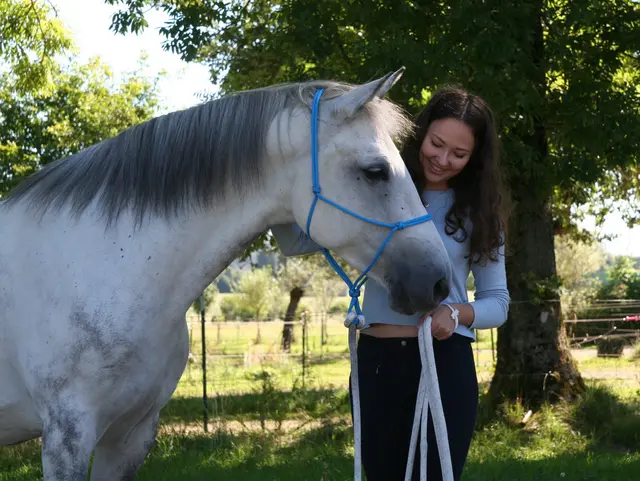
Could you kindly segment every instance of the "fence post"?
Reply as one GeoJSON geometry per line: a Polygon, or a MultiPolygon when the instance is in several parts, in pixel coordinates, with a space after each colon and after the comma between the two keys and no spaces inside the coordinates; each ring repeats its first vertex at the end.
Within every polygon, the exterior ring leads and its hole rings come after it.
{"type": "Polygon", "coordinates": [[[494,330],[492,329],[490,329],[491,337],[491,346],[492,356],[492,360],[495,366],[495,357],[494,338],[494,330]]]}
{"type": "Polygon", "coordinates": [[[205,319],[205,312],[204,297],[201,293],[200,299],[201,321],[202,361],[202,368],[203,372],[202,376],[203,390],[203,413],[204,431],[208,433],[208,408],[207,393],[206,348],[205,319]]]}
{"type": "Polygon", "coordinates": [[[303,329],[302,338],[302,385],[303,389],[305,388],[306,368],[307,370],[306,362],[307,340],[307,312],[305,311],[301,314],[302,320],[302,331],[303,329]]]}

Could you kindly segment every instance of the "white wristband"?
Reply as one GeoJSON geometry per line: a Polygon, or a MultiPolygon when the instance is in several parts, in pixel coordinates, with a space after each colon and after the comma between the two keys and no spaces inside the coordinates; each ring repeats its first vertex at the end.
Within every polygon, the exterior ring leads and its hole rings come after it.
{"type": "Polygon", "coordinates": [[[459,313],[460,313],[458,309],[454,309],[450,304],[444,303],[442,304],[446,306],[451,310],[451,319],[454,320],[455,324],[454,331],[456,330],[459,324],[459,313]]]}

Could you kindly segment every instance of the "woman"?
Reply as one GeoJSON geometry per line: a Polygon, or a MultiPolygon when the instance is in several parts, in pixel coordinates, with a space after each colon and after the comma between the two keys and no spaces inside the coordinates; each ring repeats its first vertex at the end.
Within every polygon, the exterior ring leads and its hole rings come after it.
{"type": "MultiPolygon", "coordinates": [[[[366,286],[363,304],[363,313],[371,327],[362,331],[358,346],[362,431],[362,448],[363,464],[368,481],[403,481],[406,466],[421,369],[417,328],[427,315],[431,315],[436,365],[448,434],[455,480],[460,480],[475,426],[478,406],[478,387],[471,343],[476,340],[472,329],[487,329],[499,327],[506,321],[509,303],[504,260],[504,235],[506,223],[502,199],[502,185],[498,164],[498,141],[493,115],[488,105],[479,97],[459,88],[444,88],[435,93],[415,121],[416,130],[403,149],[402,156],[443,240],[451,260],[453,270],[449,297],[435,311],[407,316],[390,310],[385,289],[370,278],[366,286]],[[476,288],[475,300],[469,303],[466,286],[470,271],[474,276],[476,288]]],[[[315,251],[319,248],[295,225],[274,226],[272,231],[284,255],[298,255],[315,251]]],[[[429,419],[427,468],[429,481],[441,479],[440,464],[433,426],[429,419]]],[[[419,449],[413,473],[413,480],[419,479],[419,449]]]]}

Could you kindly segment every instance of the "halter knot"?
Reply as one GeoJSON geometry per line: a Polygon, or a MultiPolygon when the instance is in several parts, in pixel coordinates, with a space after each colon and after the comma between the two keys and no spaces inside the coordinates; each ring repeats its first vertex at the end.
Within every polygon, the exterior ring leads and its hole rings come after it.
{"type": "Polygon", "coordinates": [[[351,310],[347,315],[344,322],[345,327],[349,328],[353,325],[358,329],[362,329],[366,327],[366,321],[365,316],[361,314],[357,314],[351,310]]]}
{"type": "Polygon", "coordinates": [[[319,195],[321,192],[321,188],[318,184],[318,186],[313,186],[312,188],[312,192],[315,194],[319,195]]]}
{"type": "Polygon", "coordinates": [[[361,294],[360,288],[356,287],[351,287],[349,290],[349,296],[352,298],[359,298],[361,294]]]}

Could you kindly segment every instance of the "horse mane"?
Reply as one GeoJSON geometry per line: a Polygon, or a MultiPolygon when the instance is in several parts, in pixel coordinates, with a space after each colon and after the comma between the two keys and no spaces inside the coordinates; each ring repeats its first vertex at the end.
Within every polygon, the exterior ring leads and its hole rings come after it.
{"type": "MultiPolygon", "coordinates": [[[[157,117],[127,129],[116,136],[89,147],[75,154],[48,164],[27,178],[3,199],[6,206],[24,199],[41,212],[68,206],[74,215],[80,214],[98,197],[100,211],[109,225],[126,209],[130,209],[139,224],[149,212],[169,217],[189,208],[208,207],[217,200],[224,200],[230,189],[240,193],[260,185],[264,170],[265,144],[268,130],[274,118],[282,111],[297,106],[305,106],[310,110],[314,93],[319,88],[326,88],[323,98],[332,98],[353,89],[354,85],[328,81],[312,81],[279,85],[235,93],[190,108],[157,117]]],[[[364,111],[371,119],[375,128],[388,133],[395,138],[405,136],[410,130],[411,123],[398,106],[386,100],[368,102],[364,111]]]]}

